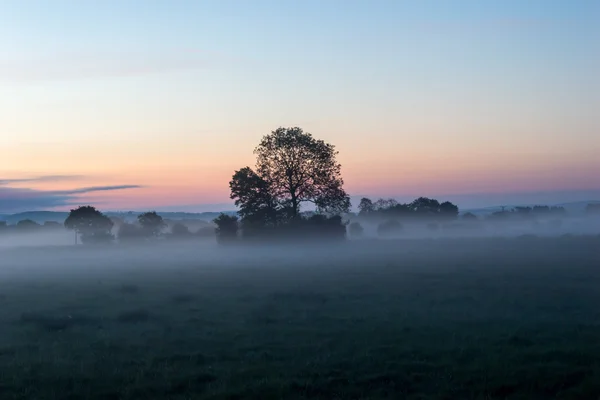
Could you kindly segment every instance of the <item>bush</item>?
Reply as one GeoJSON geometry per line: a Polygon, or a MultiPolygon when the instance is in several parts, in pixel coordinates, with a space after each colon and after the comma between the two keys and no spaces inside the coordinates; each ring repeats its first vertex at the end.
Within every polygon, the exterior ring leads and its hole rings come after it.
{"type": "Polygon", "coordinates": [[[384,222],[378,225],[377,232],[379,236],[391,236],[400,234],[402,232],[403,226],[398,220],[393,219],[384,222]]]}
{"type": "Polygon", "coordinates": [[[349,233],[351,237],[357,238],[362,237],[364,233],[364,229],[361,224],[357,222],[354,222],[349,225],[349,233]]]}

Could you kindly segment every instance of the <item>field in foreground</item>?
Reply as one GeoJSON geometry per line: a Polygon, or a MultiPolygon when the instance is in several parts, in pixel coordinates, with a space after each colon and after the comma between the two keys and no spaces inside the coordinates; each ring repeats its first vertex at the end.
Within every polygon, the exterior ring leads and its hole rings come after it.
{"type": "Polygon", "coordinates": [[[8,399],[405,399],[600,399],[600,237],[576,238],[390,241],[361,242],[329,248],[279,249],[226,249],[181,246],[140,249],[43,249],[0,253],[0,398],[8,399]]]}

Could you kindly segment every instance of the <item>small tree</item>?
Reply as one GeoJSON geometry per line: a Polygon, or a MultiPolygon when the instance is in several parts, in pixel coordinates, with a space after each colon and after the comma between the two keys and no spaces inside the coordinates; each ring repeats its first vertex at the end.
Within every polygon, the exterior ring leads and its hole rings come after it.
{"type": "Polygon", "coordinates": [[[360,216],[366,216],[374,212],[375,211],[375,207],[372,200],[368,198],[362,198],[358,206],[360,216]]]}
{"type": "Polygon", "coordinates": [[[160,236],[163,230],[166,226],[166,224],[161,216],[154,211],[150,212],[147,212],[139,215],[137,219],[143,231],[147,237],[156,237],[160,236]]]}
{"type": "Polygon", "coordinates": [[[238,216],[232,216],[222,213],[213,221],[217,226],[215,232],[219,243],[229,243],[236,240],[239,228],[238,223],[238,216]]]}
{"type": "Polygon", "coordinates": [[[114,238],[111,232],[114,223],[109,218],[92,206],[82,206],[78,208],[71,210],[64,224],[67,229],[73,230],[80,235],[83,243],[106,243],[112,241],[114,238]]]}
{"type": "Polygon", "coordinates": [[[447,219],[455,219],[458,217],[459,211],[459,207],[448,201],[441,203],[439,207],[439,213],[442,218],[447,219]]]}

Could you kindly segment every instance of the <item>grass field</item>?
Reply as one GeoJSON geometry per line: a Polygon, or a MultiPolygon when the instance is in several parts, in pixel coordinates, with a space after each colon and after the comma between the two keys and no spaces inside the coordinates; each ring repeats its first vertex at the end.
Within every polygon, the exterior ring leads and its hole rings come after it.
{"type": "Polygon", "coordinates": [[[567,237],[469,240],[363,241],[333,247],[225,249],[210,246],[127,249],[42,248],[0,252],[0,399],[364,399],[600,399],[600,237],[567,237]]]}

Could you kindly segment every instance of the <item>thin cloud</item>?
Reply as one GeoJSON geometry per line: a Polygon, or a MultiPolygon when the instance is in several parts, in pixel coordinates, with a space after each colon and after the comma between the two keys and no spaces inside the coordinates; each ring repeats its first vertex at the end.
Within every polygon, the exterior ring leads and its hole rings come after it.
{"type": "Polygon", "coordinates": [[[0,187],[0,213],[8,213],[31,210],[36,210],[60,207],[73,205],[80,202],[78,196],[84,194],[96,192],[125,190],[143,188],[139,185],[114,185],[112,186],[98,186],[57,191],[46,191],[27,188],[0,187]]]}
{"type": "Polygon", "coordinates": [[[43,182],[54,182],[67,181],[80,180],[86,177],[79,175],[45,175],[47,176],[42,176],[27,178],[22,178],[0,179],[0,185],[3,186],[14,184],[24,183],[43,182]]]}
{"type": "Polygon", "coordinates": [[[83,194],[92,192],[105,191],[109,191],[129,189],[133,189],[142,188],[142,186],[138,185],[116,185],[114,186],[98,186],[82,188],[64,191],[59,191],[53,192],[62,195],[68,195],[83,194]]]}

